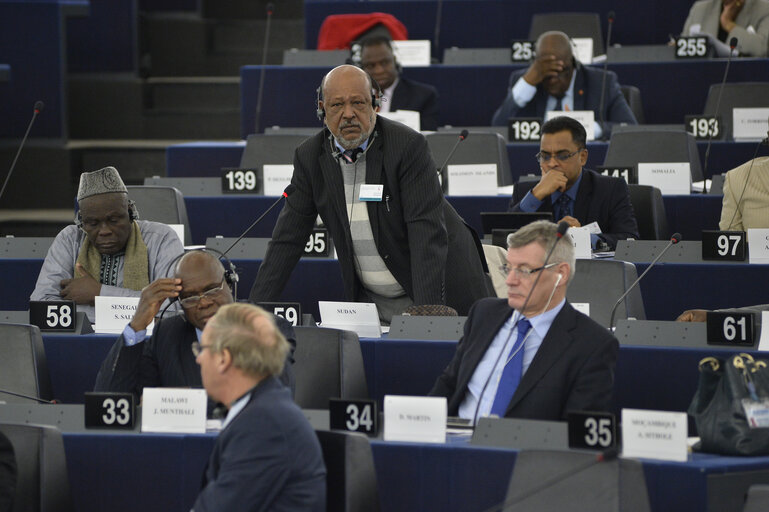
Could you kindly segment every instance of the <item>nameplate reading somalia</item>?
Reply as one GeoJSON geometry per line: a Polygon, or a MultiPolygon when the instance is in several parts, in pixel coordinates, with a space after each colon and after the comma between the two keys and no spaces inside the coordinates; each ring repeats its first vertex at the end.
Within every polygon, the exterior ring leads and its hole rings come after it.
{"type": "Polygon", "coordinates": [[[669,412],[633,409],[622,409],[622,431],[623,457],[636,457],[685,462],[688,454],[687,437],[688,426],[686,413],[669,412]]]}
{"type": "Polygon", "coordinates": [[[449,195],[456,196],[480,196],[497,195],[498,190],[497,185],[497,165],[492,163],[482,164],[453,164],[447,166],[448,185],[449,195]]]}
{"type": "Polygon", "coordinates": [[[204,389],[171,388],[144,388],[142,398],[142,432],[185,433],[205,433],[206,427],[207,397],[204,389]]]}
{"type": "Polygon", "coordinates": [[[447,403],[446,397],[423,397],[386,395],[384,399],[384,441],[405,441],[435,443],[444,443],[446,439],[447,403]]]}
{"type": "MultiPolygon", "coordinates": [[[[139,297],[123,297],[97,296],[95,299],[95,318],[94,331],[97,333],[122,333],[125,327],[132,319],[139,302],[139,297]]],[[[148,334],[150,334],[154,323],[147,327],[148,334]]]]}
{"type": "Polygon", "coordinates": [[[638,183],[642,185],[650,185],[659,188],[663,195],[689,195],[691,191],[691,179],[690,162],[639,163],[637,164],[638,172],[638,183]]]}
{"type": "Polygon", "coordinates": [[[36,325],[41,331],[56,332],[73,332],[76,327],[76,304],[72,301],[30,301],[29,321],[31,325],[36,325]]]}

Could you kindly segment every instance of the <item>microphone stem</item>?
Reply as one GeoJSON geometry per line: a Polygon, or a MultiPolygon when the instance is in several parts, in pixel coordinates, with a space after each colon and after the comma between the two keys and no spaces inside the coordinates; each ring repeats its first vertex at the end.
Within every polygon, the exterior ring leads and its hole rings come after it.
{"type": "MultiPolygon", "coordinates": [[[[712,140],[712,130],[708,130],[708,144],[707,144],[704,158],[703,181],[703,194],[707,194],[707,172],[712,140]]],[[[715,111],[715,115],[718,115],[722,95],[729,69],[734,49],[730,47],[730,50],[724,74],[718,96],[715,111]]]]}
{"type": "Polygon", "coordinates": [[[18,149],[13,161],[0,192],[0,198],[1,198],[8,183],[20,155],[21,151],[25,144],[34,122],[38,114],[38,110],[34,110],[33,115],[29,123],[24,136],[18,149]]]}
{"type": "Polygon", "coordinates": [[[258,223],[278,204],[288,195],[284,192],[274,203],[245,230],[240,236],[227,250],[223,252],[222,256],[226,256],[233,247],[246,236],[247,233],[258,223]]]}

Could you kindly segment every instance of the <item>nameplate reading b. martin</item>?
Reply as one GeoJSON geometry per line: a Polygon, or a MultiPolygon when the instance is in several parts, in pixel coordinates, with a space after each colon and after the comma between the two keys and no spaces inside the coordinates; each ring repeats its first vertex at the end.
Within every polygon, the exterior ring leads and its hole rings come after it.
{"type": "Polygon", "coordinates": [[[187,433],[205,433],[206,425],[207,395],[204,389],[168,388],[144,388],[142,399],[142,432],[187,433]]]}
{"type": "Polygon", "coordinates": [[[444,443],[446,439],[447,403],[446,397],[426,397],[386,395],[384,401],[384,441],[404,441],[438,443],[444,443]]]}

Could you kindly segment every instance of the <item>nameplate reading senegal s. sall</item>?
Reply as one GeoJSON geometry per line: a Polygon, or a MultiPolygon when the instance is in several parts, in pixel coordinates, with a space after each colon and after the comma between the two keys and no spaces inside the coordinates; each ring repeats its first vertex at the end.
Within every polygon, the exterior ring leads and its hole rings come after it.
{"type": "Polygon", "coordinates": [[[132,429],[135,425],[136,413],[135,397],[133,393],[95,392],[86,392],[84,401],[85,423],[86,428],[132,429]]]}
{"type": "MultiPolygon", "coordinates": [[[[95,318],[94,331],[98,333],[122,333],[127,324],[131,321],[138,305],[139,301],[139,297],[129,297],[95,296],[95,318]]],[[[147,335],[151,334],[154,322],[147,327],[147,335]]]]}
{"type": "Polygon", "coordinates": [[[363,433],[369,436],[376,436],[378,432],[378,412],[376,400],[350,400],[335,398],[329,398],[329,425],[331,430],[343,430],[363,433]]]}
{"type": "Polygon", "coordinates": [[[541,136],[541,128],[542,122],[540,118],[510,118],[508,121],[508,140],[512,143],[526,143],[539,141],[541,136]]]}
{"type": "Polygon", "coordinates": [[[187,433],[204,433],[206,429],[206,420],[207,398],[205,389],[173,388],[148,388],[143,389],[142,400],[142,432],[187,433]]]}
{"type": "Polygon", "coordinates": [[[742,231],[726,231],[702,230],[702,260],[730,261],[744,261],[747,255],[746,246],[746,233],[742,231]]]}
{"type": "Polygon", "coordinates": [[[449,195],[456,196],[480,196],[497,195],[498,191],[497,184],[497,165],[492,163],[482,164],[452,164],[447,166],[448,191],[449,195]]]}
{"type": "Polygon", "coordinates": [[[753,228],[747,230],[747,236],[749,251],[749,264],[769,264],[769,229],[751,229],[753,228]]]}
{"type": "Polygon", "coordinates": [[[446,397],[422,397],[385,395],[384,402],[384,441],[406,441],[432,443],[444,443],[446,439],[447,403],[446,397]]]}
{"type": "Polygon", "coordinates": [[[36,325],[41,331],[54,332],[74,332],[76,325],[76,306],[74,301],[30,301],[29,321],[31,325],[36,325]]]}
{"type": "Polygon", "coordinates": [[[583,110],[581,111],[550,111],[546,112],[545,119],[547,121],[555,117],[562,116],[570,117],[576,120],[582,124],[586,131],[587,135],[587,140],[591,141],[595,139],[594,131],[595,119],[595,112],[591,110],[583,110]]]}
{"type": "Polygon", "coordinates": [[[293,165],[289,164],[287,165],[265,164],[263,168],[264,196],[281,196],[286,188],[290,184],[293,173],[293,165]]]}
{"type": "Polygon", "coordinates": [[[622,409],[622,430],[623,456],[686,462],[688,453],[687,438],[687,432],[688,426],[686,413],[631,409],[622,409]]]}
{"type": "Polygon", "coordinates": [[[684,162],[642,163],[640,161],[637,165],[638,171],[638,183],[644,185],[650,185],[659,188],[663,195],[689,195],[691,191],[691,179],[690,162],[684,162]]]}
{"type": "Polygon", "coordinates": [[[319,301],[318,303],[322,327],[334,328],[356,332],[360,337],[380,338],[382,332],[377,309],[375,303],[347,302],[319,301]]]}
{"type": "Polygon", "coordinates": [[[707,343],[713,345],[721,345],[743,347],[752,347],[754,343],[754,325],[752,313],[727,312],[721,312],[709,311],[706,315],[707,343]]]}

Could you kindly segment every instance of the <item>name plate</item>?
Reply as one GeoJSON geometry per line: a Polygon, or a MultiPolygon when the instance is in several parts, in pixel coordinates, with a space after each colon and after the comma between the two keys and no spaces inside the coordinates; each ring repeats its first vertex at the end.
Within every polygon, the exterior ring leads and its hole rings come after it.
{"type": "Polygon", "coordinates": [[[749,251],[749,263],[754,264],[769,264],[769,229],[747,229],[747,236],[749,251]]]}
{"type": "Polygon", "coordinates": [[[718,139],[722,138],[722,128],[720,116],[689,115],[685,116],[685,129],[694,136],[698,140],[703,140],[718,139]]]}
{"type": "Polygon", "coordinates": [[[742,347],[752,347],[754,343],[754,325],[752,313],[723,312],[714,312],[710,311],[706,313],[707,343],[711,345],[722,345],[742,347]]]}
{"type": "Polygon", "coordinates": [[[222,193],[227,194],[257,194],[261,189],[261,184],[259,180],[257,171],[253,169],[227,168],[221,169],[222,189],[222,193]]]}
{"type": "Polygon", "coordinates": [[[769,351],[769,311],[761,311],[761,331],[759,337],[758,350],[766,352],[769,351]]]}
{"type": "Polygon", "coordinates": [[[261,302],[256,304],[275,316],[279,316],[285,319],[295,327],[301,324],[302,315],[301,310],[301,304],[292,302],[261,302]]]}
{"type": "Polygon", "coordinates": [[[584,64],[590,64],[593,59],[593,48],[594,42],[592,38],[580,38],[576,37],[571,39],[574,55],[578,60],[584,64]]]}
{"type": "Polygon", "coordinates": [[[541,128],[542,122],[540,118],[512,118],[508,120],[508,139],[510,142],[519,143],[524,142],[526,143],[539,141],[541,136],[541,128]]]}
{"type": "Polygon", "coordinates": [[[362,433],[371,436],[376,436],[378,432],[378,425],[377,420],[378,416],[376,400],[347,400],[332,398],[329,401],[329,425],[331,430],[343,430],[362,433]]]}
{"type": "Polygon", "coordinates": [[[595,125],[595,112],[591,110],[584,110],[580,111],[577,110],[573,111],[550,111],[546,112],[545,119],[547,121],[555,117],[562,116],[566,116],[575,119],[583,125],[587,133],[587,140],[591,141],[595,139],[594,131],[595,125]]]}
{"type": "Polygon", "coordinates": [[[133,393],[116,393],[86,392],[84,398],[85,428],[133,429],[136,421],[136,405],[133,393]]]}
{"type": "Polygon", "coordinates": [[[675,44],[675,57],[678,59],[699,59],[707,57],[709,48],[709,42],[707,36],[686,36],[676,39],[675,44]]]}
{"type": "Polygon", "coordinates": [[[580,412],[569,412],[567,416],[568,426],[569,448],[576,449],[585,449],[603,451],[617,446],[616,431],[616,422],[615,417],[612,413],[598,412],[580,412]]]}
{"type": "MultiPolygon", "coordinates": [[[[129,297],[95,296],[95,318],[94,331],[97,333],[122,333],[125,327],[132,319],[139,303],[139,297],[129,297]]],[[[152,331],[154,325],[154,320],[147,329],[148,336],[152,331]]]]}
{"type": "Polygon", "coordinates": [[[386,395],[384,399],[384,441],[406,441],[432,443],[445,443],[446,437],[447,402],[445,397],[418,397],[386,395]]]}
{"type": "Polygon", "coordinates": [[[760,140],[765,137],[769,128],[769,108],[733,108],[733,131],[732,135],[735,140],[760,140]]]}
{"type": "Polygon", "coordinates": [[[431,62],[430,40],[392,40],[393,51],[399,62],[404,67],[412,67],[429,66],[431,62]]]}
{"type": "Polygon", "coordinates": [[[395,110],[397,111],[383,112],[378,113],[378,115],[403,124],[416,131],[420,131],[421,127],[421,116],[418,111],[404,110],[395,110]]]}
{"type": "Polygon", "coordinates": [[[687,443],[687,413],[669,412],[632,409],[622,409],[622,424],[623,456],[686,462],[688,450],[687,443]]]}
{"type": "Polygon", "coordinates": [[[572,239],[576,258],[579,259],[590,259],[592,256],[592,252],[590,238],[590,229],[587,227],[578,227],[580,228],[569,227],[568,232],[572,239]]]}
{"type": "Polygon", "coordinates": [[[744,261],[746,258],[746,233],[742,231],[724,231],[702,230],[702,260],[731,261],[744,261]]]}
{"type": "Polygon", "coordinates": [[[52,332],[74,332],[76,328],[76,306],[74,301],[63,301],[30,301],[29,306],[29,321],[31,325],[36,325],[41,331],[52,332]]]}
{"type": "Polygon", "coordinates": [[[144,388],[142,398],[142,432],[185,433],[205,433],[206,425],[206,419],[207,397],[204,389],[162,388],[144,388]]]}
{"type": "Polygon", "coordinates": [[[290,183],[293,175],[293,165],[264,164],[263,167],[263,177],[264,187],[263,194],[266,196],[281,196],[286,188],[290,183]]]}
{"type": "Polygon", "coordinates": [[[184,224],[167,224],[177,235],[183,246],[185,243],[184,228],[184,224]]]}
{"type": "Polygon", "coordinates": [[[333,245],[327,229],[323,228],[315,228],[309,237],[304,250],[304,256],[309,257],[328,257],[333,245]]]}
{"type": "Polygon", "coordinates": [[[361,337],[380,338],[382,333],[377,309],[374,303],[346,302],[318,301],[322,327],[336,328],[355,332],[361,337]]]}
{"type": "Polygon", "coordinates": [[[497,182],[497,168],[496,164],[455,164],[447,166],[448,184],[449,195],[456,196],[480,196],[495,195],[498,193],[497,182]]]}
{"type": "Polygon", "coordinates": [[[590,304],[588,303],[570,303],[574,309],[587,316],[590,316],[590,304]]]}
{"type": "Polygon", "coordinates": [[[690,162],[656,163],[640,163],[636,166],[638,167],[638,183],[644,185],[651,185],[659,188],[663,195],[689,195],[691,190],[691,179],[690,162]]]}
{"type": "Polygon", "coordinates": [[[638,184],[638,173],[635,166],[628,166],[620,167],[618,166],[610,167],[596,166],[596,172],[606,176],[623,178],[629,184],[638,184]]]}
{"type": "Polygon", "coordinates": [[[535,56],[535,42],[530,40],[514,40],[511,44],[511,61],[515,63],[528,62],[532,60],[535,56]]]}

